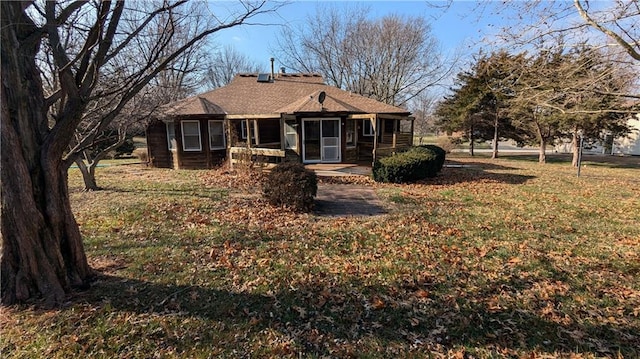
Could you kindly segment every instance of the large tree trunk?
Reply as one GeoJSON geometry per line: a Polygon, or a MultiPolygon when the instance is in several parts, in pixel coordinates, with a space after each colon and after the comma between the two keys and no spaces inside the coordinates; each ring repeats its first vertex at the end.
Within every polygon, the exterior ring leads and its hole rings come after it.
{"type": "Polygon", "coordinates": [[[36,28],[23,14],[19,6],[6,1],[2,7],[2,25],[1,69],[3,78],[1,87],[1,150],[2,210],[1,214],[2,256],[0,260],[1,280],[1,302],[6,305],[42,297],[46,306],[55,306],[63,303],[68,292],[74,287],[86,287],[93,274],[87,262],[78,226],[74,218],[69,201],[66,168],[62,163],[60,142],[55,141],[56,135],[49,131],[41,83],[35,60],[41,34],[35,32],[36,28]]]}
{"type": "Polygon", "coordinates": [[[539,163],[543,164],[546,163],[546,148],[547,142],[546,138],[541,136],[540,139],[539,158],[539,163]]]}
{"type": "Polygon", "coordinates": [[[552,137],[546,134],[549,132],[545,130],[540,122],[536,121],[535,122],[535,127],[539,141],[540,146],[539,149],[539,163],[542,164],[546,163],[546,148],[548,139],[552,137]]]}
{"type": "Polygon", "coordinates": [[[492,155],[492,159],[497,159],[498,157],[498,150],[499,130],[499,116],[497,110],[495,114],[494,125],[494,134],[493,138],[492,155]]]}
{"type": "Polygon", "coordinates": [[[475,155],[474,150],[475,141],[474,134],[474,130],[473,126],[471,126],[469,132],[469,137],[470,141],[469,150],[470,155],[473,156],[475,155]]]}

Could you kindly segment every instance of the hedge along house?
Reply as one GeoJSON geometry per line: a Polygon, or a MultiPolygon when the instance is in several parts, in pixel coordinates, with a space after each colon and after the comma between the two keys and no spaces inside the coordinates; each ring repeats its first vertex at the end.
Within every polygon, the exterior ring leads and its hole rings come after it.
{"type": "Polygon", "coordinates": [[[372,161],[378,156],[383,156],[412,145],[413,137],[413,119],[407,110],[390,105],[324,84],[322,77],[316,74],[242,74],[238,75],[226,86],[163,106],[160,117],[147,126],[147,143],[151,166],[181,169],[211,168],[230,158],[232,163],[249,154],[253,160],[260,159],[265,162],[298,161],[305,163],[354,163],[358,161],[372,161]]]}

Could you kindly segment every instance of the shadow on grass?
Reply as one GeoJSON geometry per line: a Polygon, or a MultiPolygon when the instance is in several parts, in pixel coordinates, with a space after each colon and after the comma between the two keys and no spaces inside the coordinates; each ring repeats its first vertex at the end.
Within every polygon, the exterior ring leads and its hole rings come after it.
{"type": "MultiPolygon", "coordinates": [[[[605,155],[583,154],[582,159],[583,164],[591,165],[608,168],[633,169],[633,168],[640,169],[640,156],[621,156],[605,155]]],[[[571,166],[572,158],[572,154],[559,154],[554,153],[546,155],[546,163],[563,163],[571,166]]],[[[538,163],[538,155],[524,154],[514,154],[512,155],[504,155],[499,158],[511,160],[529,162],[534,163],[538,163]]]]}
{"type": "MultiPolygon", "coordinates": [[[[213,336],[258,338],[270,332],[276,332],[294,341],[298,351],[313,355],[348,356],[347,348],[360,352],[368,350],[367,341],[373,340],[384,348],[390,346],[424,351],[437,347],[446,349],[456,346],[516,349],[551,353],[566,352],[596,353],[609,356],[619,353],[626,357],[637,357],[640,353],[640,346],[636,340],[639,327],[599,323],[591,320],[560,320],[516,308],[488,306],[486,298],[499,295],[506,290],[519,290],[532,286],[531,282],[514,278],[492,283],[473,293],[456,293],[445,283],[397,283],[386,286],[366,286],[359,282],[345,283],[329,288],[321,283],[311,283],[273,292],[268,295],[245,292],[232,292],[208,287],[169,285],[133,280],[101,274],[91,290],[77,295],[73,303],[93,306],[97,314],[106,305],[113,311],[172,317],[196,318],[204,323],[199,328],[191,327],[186,339],[177,341],[169,333],[182,328],[170,328],[154,333],[159,344],[171,342],[179,352],[189,349],[190,338],[197,338],[206,345],[220,345],[213,336]],[[225,332],[212,334],[211,326],[225,332]]],[[[225,350],[235,350],[237,354],[249,355],[239,343],[225,343],[225,350]]],[[[558,302],[551,298],[539,302],[540,307],[558,302]]]]}
{"type": "Polygon", "coordinates": [[[445,163],[445,168],[468,168],[472,169],[493,170],[516,170],[517,168],[509,166],[505,166],[500,164],[488,162],[461,162],[454,160],[447,159],[445,163]]]}
{"type": "Polygon", "coordinates": [[[459,162],[447,160],[445,167],[436,177],[419,181],[416,183],[444,185],[450,185],[458,183],[473,182],[492,182],[510,184],[523,184],[530,180],[535,178],[535,176],[508,173],[490,172],[488,171],[513,170],[514,168],[491,163],[477,162],[467,163],[469,162],[459,162]]]}
{"type": "Polygon", "coordinates": [[[153,185],[155,186],[125,187],[113,187],[109,186],[104,188],[103,191],[118,193],[131,193],[135,194],[146,193],[169,196],[186,197],[196,197],[217,200],[221,200],[228,196],[228,191],[203,187],[195,189],[193,186],[185,186],[185,188],[161,188],[161,186],[153,185]]]}

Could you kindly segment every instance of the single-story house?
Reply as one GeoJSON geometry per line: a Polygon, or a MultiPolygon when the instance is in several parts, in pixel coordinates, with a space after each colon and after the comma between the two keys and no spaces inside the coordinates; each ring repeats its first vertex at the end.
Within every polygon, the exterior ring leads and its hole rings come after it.
{"type": "Polygon", "coordinates": [[[297,161],[305,163],[354,163],[358,161],[372,160],[410,146],[413,140],[413,116],[405,109],[390,105],[325,84],[321,75],[307,73],[301,74],[277,73],[269,74],[238,74],[227,86],[165,105],[160,111],[161,115],[147,126],[147,146],[151,166],[181,169],[211,168],[228,159],[233,163],[248,155],[253,160],[259,159],[267,163],[276,163],[282,161],[297,161]]]}

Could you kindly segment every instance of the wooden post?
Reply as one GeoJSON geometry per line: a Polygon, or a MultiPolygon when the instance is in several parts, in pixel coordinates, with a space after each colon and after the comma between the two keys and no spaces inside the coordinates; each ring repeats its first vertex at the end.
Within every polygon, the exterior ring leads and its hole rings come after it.
{"type": "Polygon", "coordinates": [[[226,156],[229,163],[229,168],[231,169],[233,168],[232,159],[232,154],[230,150],[230,148],[234,145],[232,142],[232,138],[231,125],[230,120],[226,117],[225,116],[224,122],[224,126],[226,139],[225,143],[226,143],[226,156]]]}
{"type": "Polygon", "coordinates": [[[247,140],[246,145],[247,148],[251,148],[251,130],[250,121],[249,119],[245,119],[245,128],[247,133],[246,140],[247,140]]]}
{"type": "Polygon", "coordinates": [[[411,145],[415,144],[414,143],[414,128],[415,118],[408,117],[410,118],[408,118],[411,122],[410,128],[411,140],[411,145]]]}
{"type": "Polygon", "coordinates": [[[210,135],[211,137],[210,130],[209,121],[205,121],[205,125],[202,125],[202,120],[198,120],[201,122],[201,127],[202,147],[204,151],[207,163],[207,168],[213,167],[211,151],[210,135]],[[207,134],[204,137],[203,134],[207,134]]]}
{"type": "Polygon", "coordinates": [[[256,147],[260,147],[260,142],[259,131],[258,120],[253,120],[253,131],[255,135],[256,143],[256,147]]]}
{"type": "Polygon", "coordinates": [[[375,113],[374,117],[370,118],[370,120],[372,123],[373,128],[374,132],[374,140],[372,154],[373,160],[371,165],[375,164],[376,159],[376,155],[378,143],[378,138],[379,132],[378,134],[379,121],[377,113],[376,115],[375,113]]]}
{"type": "MultiPolygon", "coordinates": [[[[285,119],[285,115],[281,113],[281,116],[279,120],[280,132],[280,147],[281,151],[285,152],[286,146],[286,136],[285,119]]],[[[280,158],[279,162],[284,162],[285,157],[281,157],[283,158],[280,158]]]]}
{"type": "Polygon", "coordinates": [[[284,116],[283,114],[280,118],[279,122],[280,128],[280,148],[283,152],[285,149],[286,134],[285,131],[285,123],[284,116]]]}

